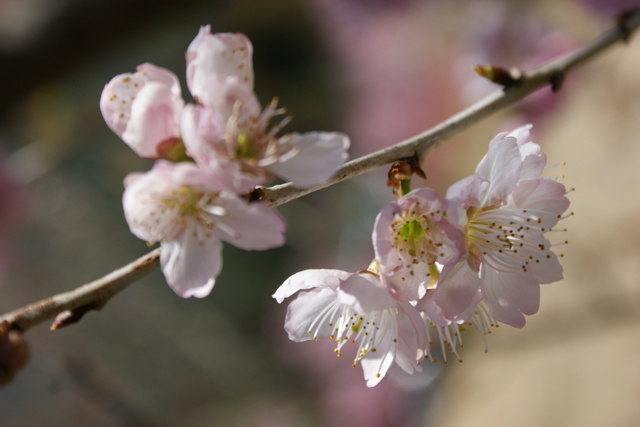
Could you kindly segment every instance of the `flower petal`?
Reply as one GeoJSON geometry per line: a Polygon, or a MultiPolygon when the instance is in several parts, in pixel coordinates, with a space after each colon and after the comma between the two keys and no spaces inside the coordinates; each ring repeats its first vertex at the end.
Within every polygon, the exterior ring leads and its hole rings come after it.
{"type": "Polygon", "coordinates": [[[382,380],[393,363],[395,358],[398,344],[397,345],[398,328],[395,322],[389,322],[389,326],[381,332],[382,336],[378,335],[377,342],[376,352],[368,352],[360,361],[367,387],[374,387],[382,380]]]}
{"type": "Polygon", "coordinates": [[[283,245],[285,241],[284,232],[286,228],[286,223],[276,210],[271,207],[259,202],[248,203],[234,196],[221,194],[217,200],[217,205],[226,210],[227,214],[219,218],[218,225],[222,239],[240,248],[247,250],[262,250],[277,247],[283,245]]]}
{"type": "Polygon", "coordinates": [[[253,89],[252,45],[250,41],[245,35],[238,33],[221,33],[211,34],[209,25],[200,28],[199,32],[189,46],[186,53],[187,71],[187,82],[190,92],[199,102],[208,97],[206,80],[214,74],[222,77],[235,76],[241,79],[249,88],[253,89]]]}
{"type": "Polygon", "coordinates": [[[334,290],[327,287],[320,287],[300,294],[289,304],[285,321],[285,329],[287,332],[290,340],[297,342],[306,341],[311,339],[328,337],[333,333],[334,329],[329,321],[320,322],[314,325],[315,319],[321,319],[323,312],[332,305],[336,303],[337,296],[334,290]]]}
{"type": "Polygon", "coordinates": [[[299,188],[303,188],[324,182],[331,178],[337,170],[348,158],[349,138],[344,134],[333,132],[311,132],[303,134],[294,133],[280,139],[298,153],[270,166],[269,170],[281,178],[291,181],[293,185],[299,188]]]}
{"type": "Polygon", "coordinates": [[[518,328],[524,327],[526,321],[523,314],[531,315],[538,311],[540,299],[540,288],[538,283],[531,276],[523,274],[504,273],[491,268],[486,268],[481,288],[491,315],[494,319],[518,328]]]}
{"type": "Polygon", "coordinates": [[[175,138],[178,120],[183,103],[178,79],[172,72],[161,67],[147,63],[137,66],[137,73],[124,73],[113,78],[104,88],[100,100],[100,108],[104,118],[109,127],[138,153],[144,157],[157,157],[156,145],[169,138],[175,138]],[[124,139],[124,135],[130,126],[138,129],[124,139]],[[157,130],[148,127],[150,123],[157,125],[161,128],[157,130]],[[148,134],[150,138],[144,138],[138,135],[141,131],[148,134]],[[136,108],[135,117],[132,110],[136,104],[143,104],[136,108]],[[142,118],[144,123],[135,123],[142,118]],[[155,87],[150,90],[148,86],[155,87]]]}
{"type": "Polygon", "coordinates": [[[471,304],[480,286],[480,279],[477,272],[470,267],[465,259],[451,266],[445,266],[443,270],[434,293],[435,302],[444,317],[449,320],[453,320],[468,309],[471,304]]]}
{"type": "Polygon", "coordinates": [[[524,209],[540,218],[540,222],[537,225],[542,229],[547,231],[554,227],[559,220],[561,215],[566,211],[570,204],[569,199],[565,196],[566,192],[565,186],[555,181],[543,179],[534,179],[530,180],[520,181],[506,204],[507,207],[515,207],[519,209],[524,209]]]}
{"type": "Polygon", "coordinates": [[[158,148],[164,141],[176,140],[180,138],[180,131],[179,126],[183,105],[182,99],[171,92],[170,87],[154,82],[149,82],[141,89],[131,107],[130,119],[126,128],[122,135],[122,139],[140,156],[153,159],[159,156],[158,148]]]}
{"type": "Polygon", "coordinates": [[[163,241],[161,247],[162,249],[160,259],[162,271],[170,287],[180,296],[184,298],[192,297],[201,298],[207,296],[211,291],[215,283],[216,278],[222,267],[222,258],[221,254],[222,246],[221,241],[214,236],[207,239],[203,242],[199,241],[188,229],[176,239],[163,241]]]}
{"type": "Polygon", "coordinates": [[[476,170],[476,174],[488,181],[489,185],[485,193],[479,197],[482,206],[486,206],[496,204],[512,192],[519,178],[522,166],[522,162],[518,145],[516,139],[504,133],[500,133],[489,143],[489,149],[487,153],[480,162],[476,170]]]}
{"type": "Polygon", "coordinates": [[[341,270],[325,269],[309,269],[297,273],[287,279],[276,291],[272,296],[279,304],[286,298],[301,290],[305,290],[317,287],[328,287],[336,289],[341,282],[353,274],[341,270]]]}
{"type": "Polygon", "coordinates": [[[338,289],[338,298],[340,302],[351,307],[355,312],[362,313],[367,313],[373,311],[384,310],[395,306],[397,303],[382,285],[379,277],[375,275],[367,273],[358,273],[350,276],[343,281],[338,289]]]}

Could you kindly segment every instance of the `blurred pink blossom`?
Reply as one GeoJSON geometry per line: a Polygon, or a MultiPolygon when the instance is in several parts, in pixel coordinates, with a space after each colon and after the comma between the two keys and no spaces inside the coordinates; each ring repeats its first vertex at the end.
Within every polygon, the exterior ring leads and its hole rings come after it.
{"type": "Polygon", "coordinates": [[[603,13],[611,17],[615,16],[616,14],[620,14],[627,11],[640,6],[640,2],[637,0],[581,0],[581,3],[592,9],[597,12],[603,13]]]}

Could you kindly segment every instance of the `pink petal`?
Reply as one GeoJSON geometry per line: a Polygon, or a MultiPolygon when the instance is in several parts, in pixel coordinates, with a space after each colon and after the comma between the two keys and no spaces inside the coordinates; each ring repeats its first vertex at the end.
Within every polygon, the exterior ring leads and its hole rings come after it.
{"type": "MultiPolygon", "coordinates": [[[[487,191],[489,184],[486,180],[475,174],[462,179],[451,185],[447,191],[446,196],[447,200],[455,201],[461,204],[464,211],[471,206],[480,206],[480,199],[487,191]]],[[[460,216],[464,218],[465,214],[460,216]]]]}
{"type": "Polygon", "coordinates": [[[323,269],[312,269],[299,272],[288,278],[276,291],[272,296],[279,304],[286,298],[301,290],[305,290],[317,287],[328,287],[336,289],[340,283],[353,274],[341,270],[323,269]]]}
{"type": "Polygon", "coordinates": [[[540,299],[540,288],[538,284],[531,276],[523,274],[503,273],[491,268],[486,268],[482,284],[482,291],[488,306],[491,315],[494,319],[512,326],[520,328],[524,326],[526,322],[525,318],[523,314],[531,315],[538,311],[540,299]]]}
{"type": "Polygon", "coordinates": [[[498,135],[490,142],[488,152],[480,162],[475,173],[489,182],[489,187],[486,192],[480,198],[481,206],[493,205],[503,199],[512,192],[519,178],[522,166],[522,162],[518,145],[515,138],[507,136],[503,133],[498,135]]]}
{"type": "Polygon", "coordinates": [[[180,296],[184,298],[192,297],[201,298],[207,296],[211,291],[215,283],[216,278],[222,267],[222,258],[221,253],[222,245],[219,239],[212,237],[208,239],[202,244],[186,229],[183,234],[176,240],[163,241],[160,261],[163,273],[170,287],[180,296]]]}
{"type": "Polygon", "coordinates": [[[168,88],[172,94],[177,97],[181,97],[179,82],[176,76],[169,70],[146,63],[138,66],[136,73],[126,73],[118,75],[111,80],[105,87],[101,95],[100,104],[100,109],[107,124],[118,136],[122,136],[130,119],[130,115],[132,104],[135,100],[138,94],[147,83],[151,82],[159,84],[168,88]]]}
{"type": "Polygon", "coordinates": [[[470,267],[465,259],[451,266],[445,266],[440,277],[435,293],[435,302],[444,317],[449,320],[453,320],[468,309],[472,303],[474,296],[477,292],[480,286],[480,279],[477,272],[470,267]]]}
{"type": "Polygon", "coordinates": [[[508,207],[515,207],[519,209],[525,209],[538,216],[541,221],[538,225],[544,228],[548,231],[557,224],[559,218],[566,210],[570,205],[569,199],[565,196],[566,192],[566,188],[561,184],[555,181],[542,179],[533,179],[519,182],[507,204],[508,207]]]}
{"type": "Polygon", "coordinates": [[[178,188],[183,185],[192,187],[204,193],[217,193],[225,189],[222,183],[224,178],[224,171],[212,168],[203,168],[193,163],[189,162],[172,163],[164,160],[156,161],[152,170],[155,173],[159,173],[164,179],[168,180],[173,187],[178,188]]]}
{"type": "Polygon", "coordinates": [[[355,312],[362,313],[367,313],[373,311],[382,310],[394,307],[397,303],[381,285],[380,278],[372,274],[366,273],[360,273],[351,275],[343,281],[338,289],[338,298],[341,303],[350,306],[355,312]]]}
{"type": "Polygon", "coordinates": [[[130,119],[125,130],[122,135],[122,139],[139,155],[146,158],[159,158],[158,146],[163,142],[180,138],[179,122],[183,106],[182,99],[173,94],[169,87],[153,82],[149,82],[141,89],[131,107],[130,119]]]}
{"type": "Polygon", "coordinates": [[[220,155],[219,151],[226,149],[225,137],[226,131],[226,123],[218,113],[213,110],[197,105],[189,104],[185,106],[181,119],[181,131],[184,144],[188,155],[201,164],[206,165],[213,156],[220,155]]]}
{"type": "Polygon", "coordinates": [[[378,343],[376,352],[370,352],[364,357],[360,361],[363,370],[364,378],[366,381],[366,386],[370,388],[376,386],[384,377],[394,361],[397,349],[397,342],[393,340],[398,336],[397,329],[395,322],[391,326],[395,327],[385,329],[382,333],[382,337],[378,343]]]}
{"type": "Polygon", "coordinates": [[[335,303],[337,297],[335,292],[331,288],[321,287],[299,294],[296,299],[289,304],[285,321],[285,328],[290,339],[297,342],[310,340],[316,337],[320,338],[327,337],[333,333],[334,327],[330,326],[330,322],[321,322],[314,326],[313,333],[308,332],[314,320],[318,318],[322,311],[331,304],[335,303]]]}
{"type": "Polygon", "coordinates": [[[202,99],[207,97],[207,85],[206,80],[214,74],[222,77],[233,76],[240,78],[249,88],[253,89],[252,46],[248,38],[242,34],[223,33],[211,34],[209,25],[200,28],[199,32],[186,51],[187,73],[187,82],[189,89],[194,97],[202,103],[202,99]]]}
{"type": "Polygon", "coordinates": [[[527,232],[524,239],[533,243],[533,244],[518,248],[522,259],[527,260],[526,269],[527,274],[532,275],[538,283],[552,283],[563,279],[563,269],[555,253],[551,252],[551,244],[543,235],[539,230],[532,230],[527,232]]]}
{"type": "Polygon", "coordinates": [[[523,157],[523,162],[520,176],[520,180],[539,179],[546,165],[547,159],[546,154],[539,153],[540,145],[530,142],[520,147],[523,157]]]}
{"type": "Polygon", "coordinates": [[[299,134],[293,133],[280,140],[300,152],[269,167],[270,171],[276,175],[292,182],[295,187],[304,188],[327,181],[334,175],[337,170],[348,158],[349,138],[344,134],[332,132],[309,132],[311,133],[299,134]]]}
{"type": "Polygon", "coordinates": [[[385,205],[376,217],[372,234],[373,245],[376,259],[379,261],[382,272],[386,274],[391,274],[403,265],[395,252],[393,243],[389,238],[389,231],[392,223],[395,219],[395,216],[401,213],[403,209],[397,202],[390,202],[385,205]]]}
{"type": "Polygon", "coordinates": [[[398,329],[398,342],[395,360],[395,363],[404,371],[411,374],[419,369],[418,365],[422,360],[424,356],[423,350],[427,347],[428,340],[425,322],[416,308],[408,302],[399,302],[397,319],[398,329]]]}
{"type": "Polygon", "coordinates": [[[287,224],[274,208],[258,202],[249,203],[234,196],[229,196],[221,194],[217,200],[217,205],[228,211],[226,215],[220,218],[218,225],[222,239],[244,250],[262,250],[277,247],[283,245],[285,241],[284,232],[287,224]]]}

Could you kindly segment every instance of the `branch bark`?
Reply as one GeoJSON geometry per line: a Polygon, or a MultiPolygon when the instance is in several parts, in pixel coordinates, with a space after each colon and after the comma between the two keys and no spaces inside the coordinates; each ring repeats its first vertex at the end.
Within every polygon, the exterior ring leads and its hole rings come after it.
{"type": "MultiPolygon", "coordinates": [[[[256,198],[273,206],[278,206],[395,161],[415,156],[421,159],[443,141],[496,112],[513,104],[546,85],[557,91],[568,73],[619,42],[627,42],[632,34],[640,25],[640,7],[621,16],[617,24],[594,40],[567,55],[528,72],[524,72],[513,82],[432,128],[422,133],[397,144],[351,161],[342,166],[331,180],[309,188],[299,189],[288,183],[271,187],[259,187],[253,192],[256,198]]],[[[87,311],[101,308],[112,297],[159,266],[160,248],[151,252],[123,267],[78,288],[34,303],[0,316],[0,323],[7,321],[12,329],[23,331],[58,316],[51,329],[56,329],[79,320],[87,311]]]]}

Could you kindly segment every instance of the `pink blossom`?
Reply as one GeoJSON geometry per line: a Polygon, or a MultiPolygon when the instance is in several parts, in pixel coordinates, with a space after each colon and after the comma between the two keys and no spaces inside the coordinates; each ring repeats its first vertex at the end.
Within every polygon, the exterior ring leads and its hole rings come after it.
{"type": "Polygon", "coordinates": [[[439,276],[439,272],[435,264],[437,262],[443,265],[455,264],[464,252],[464,235],[455,218],[456,209],[430,188],[421,188],[412,191],[396,201],[388,203],[377,216],[373,232],[373,241],[376,257],[380,264],[380,272],[386,276],[386,282],[395,298],[406,300],[416,300],[422,297],[428,288],[434,288],[439,276]]]}
{"type": "Polygon", "coordinates": [[[187,151],[197,162],[205,167],[216,167],[225,169],[235,180],[233,190],[245,191],[258,184],[265,183],[275,175],[291,182],[298,187],[307,187],[328,180],[346,160],[349,140],[345,134],[329,132],[277,135],[288,122],[289,117],[274,125],[271,120],[284,114],[285,110],[278,107],[275,99],[263,110],[253,90],[254,75],[251,60],[253,48],[249,40],[242,34],[210,34],[210,26],[203,26],[187,50],[187,84],[199,105],[188,106],[183,117],[182,130],[187,151]]]}
{"type": "Polygon", "coordinates": [[[221,33],[211,34],[209,25],[201,27],[198,34],[190,44],[185,55],[187,66],[187,84],[191,93],[199,104],[215,108],[218,95],[210,90],[212,84],[211,80],[224,80],[230,77],[235,77],[252,91],[254,82],[252,59],[253,48],[251,42],[245,35],[238,33],[221,33]]]}
{"type": "Polygon", "coordinates": [[[349,342],[356,344],[356,355],[353,361],[353,367],[360,361],[368,388],[377,385],[393,365],[410,374],[420,369],[418,365],[423,358],[423,350],[426,346],[426,326],[419,313],[410,303],[394,299],[382,284],[379,276],[370,272],[350,273],[337,270],[307,270],[297,273],[286,280],[273,296],[279,302],[299,291],[303,291],[289,305],[285,322],[285,328],[291,340],[299,342],[321,338],[328,338],[336,342],[335,354],[340,358],[344,346],[349,342]]]}
{"type": "Polygon", "coordinates": [[[161,160],[156,163],[150,172],[130,174],[125,180],[125,189],[123,200],[125,216],[133,234],[151,243],[161,241],[161,267],[167,281],[171,288],[182,297],[204,297],[210,293],[222,266],[221,248],[223,240],[245,250],[260,250],[281,246],[284,242],[284,221],[276,211],[261,203],[249,203],[231,194],[224,192],[217,175],[218,171],[199,168],[194,163],[184,162],[176,164],[161,160]]]}
{"type": "Polygon", "coordinates": [[[115,76],[105,87],[100,98],[100,108],[106,122],[111,129],[140,156],[153,159],[164,157],[177,145],[181,145],[179,128],[182,111],[184,103],[182,99],[179,82],[176,76],[169,70],[147,63],[138,66],[136,73],[126,73],[115,76]]]}
{"type": "MultiPolygon", "coordinates": [[[[477,167],[475,174],[451,186],[446,197],[459,203],[463,212],[461,224],[466,232],[465,241],[468,255],[445,277],[440,277],[444,287],[452,287],[470,293],[479,287],[493,319],[521,328],[525,323],[524,314],[535,314],[539,305],[539,284],[555,282],[562,279],[562,267],[544,234],[553,229],[569,205],[564,185],[552,180],[540,177],[546,163],[546,158],[537,144],[527,141],[530,126],[525,126],[511,132],[498,134],[490,143],[488,152],[477,167]]],[[[450,317],[455,314],[450,312],[445,315],[450,317]]]]}
{"type": "Polygon", "coordinates": [[[288,117],[273,126],[272,120],[284,113],[284,109],[278,107],[275,99],[263,111],[251,89],[234,76],[224,79],[210,79],[208,92],[217,95],[209,100],[214,109],[199,105],[188,106],[183,117],[182,130],[188,154],[205,167],[220,167],[227,170],[233,170],[236,178],[236,191],[243,191],[269,180],[275,175],[293,183],[296,187],[307,187],[328,180],[348,157],[349,138],[342,133],[330,132],[311,132],[303,134],[294,133],[278,136],[279,131],[287,124],[288,117]]]}

